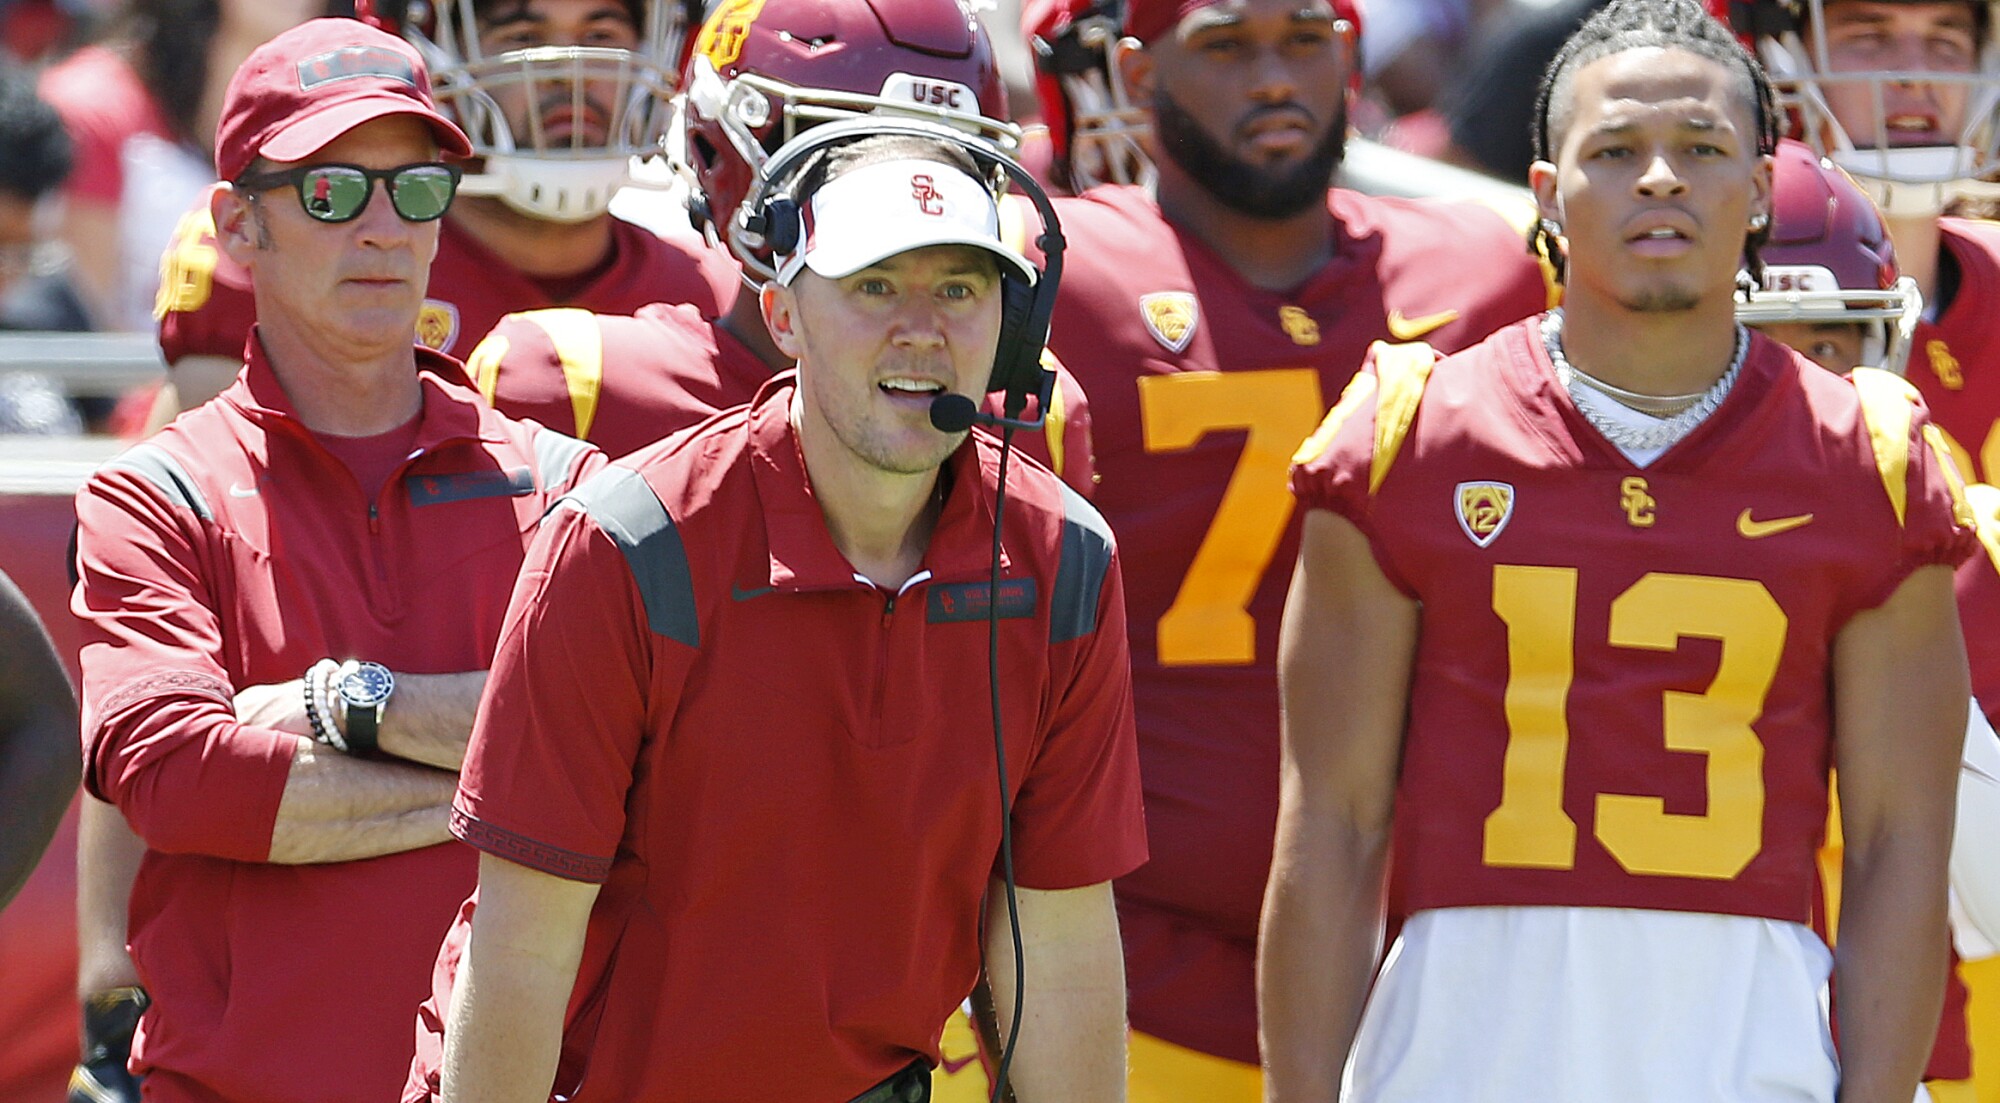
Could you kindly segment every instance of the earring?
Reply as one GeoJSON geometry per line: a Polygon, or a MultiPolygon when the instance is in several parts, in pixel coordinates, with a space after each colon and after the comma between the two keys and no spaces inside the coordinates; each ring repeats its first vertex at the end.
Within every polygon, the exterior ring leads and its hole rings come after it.
{"type": "Polygon", "coordinates": [[[1540,219],[1539,226],[1541,232],[1552,237],[1559,237],[1562,233],[1562,225],[1551,219],[1540,219]]]}
{"type": "Polygon", "coordinates": [[[1751,233],[1762,233],[1770,224],[1770,215],[1760,212],[1750,216],[1748,227],[1751,233]]]}

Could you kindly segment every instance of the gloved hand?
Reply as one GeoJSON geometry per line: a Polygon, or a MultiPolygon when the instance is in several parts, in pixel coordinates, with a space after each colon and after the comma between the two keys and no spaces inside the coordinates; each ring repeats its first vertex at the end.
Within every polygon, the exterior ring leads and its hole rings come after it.
{"type": "Polygon", "coordinates": [[[68,1089],[68,1103],[140,1103],[140,1079],[127,1070],[134,1032],[140,1017],[151,1001],[142,987],[127,986],[95,993],[85,1000],[82,1012],[82,1060],[72,1073],[68,1089]]]}

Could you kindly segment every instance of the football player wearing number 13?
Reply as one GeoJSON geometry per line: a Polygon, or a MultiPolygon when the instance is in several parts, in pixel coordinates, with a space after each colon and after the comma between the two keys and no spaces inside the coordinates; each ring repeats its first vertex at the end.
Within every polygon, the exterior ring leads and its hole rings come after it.
{"type": "Polygon", "coordinates": [[[1117,886],[1131,995],[1133,1100],[1256,1101],[1259,1097],[1253,951],[1276,810],[1278,700],[1274,668],[1278,620],[1298,530],[1284,475],[1289,458],[1360,365],[1370,341],[1425,338],[1453,350],[1549,305],[1548,289],[1524,239],[1533,211],[1522,203],[1517,226],[1483,205],[1380,199],[1328,187],[1342,152],[1362,9],[1351,0],[1133,0],[1117,57],[1125,87],[1150,116],[1157,187],[1105,186],[1057,204],[1070,250],[1049,344],[1090,394],[1099,505],[1127,548],[1132,659],[1152,861],[1117,886]]]}
{"type": "Polygon", "coordinates": [[[1840,378],[1733,321],[1738,264],[1756,273],[1770,214],[1776,109],[1760,69],[1695,0],[1617,0],[1577,32],[1545,77],[1532,184],[1567,273],[1564,311],[1509,327],[1456,357],[1383,346],[1300,454],[1293,485],[1309,515],[1281,636],[1284,758],[1279,826],[1259,969],[1270,1101],[1334,1098],[1349,1051],[1354,1100],[1911,1100],[1938,1015],[1945,944],[1945,869],[1968,682],[1949,569],[1970,552],[1969,510],[1922,403],[1901,379],[1865,369],[1840,378]],[[1838,949],[1831,953],[1806,924],[1831,765],[1837,765],[1845,855],[1838,949]],[[1375,978],[1385,882],[1394,887],[1401,942],[1375,978]],[[1830,973],[1842,1018],[1838,1063],[1820,1000],[1830,973]]]}

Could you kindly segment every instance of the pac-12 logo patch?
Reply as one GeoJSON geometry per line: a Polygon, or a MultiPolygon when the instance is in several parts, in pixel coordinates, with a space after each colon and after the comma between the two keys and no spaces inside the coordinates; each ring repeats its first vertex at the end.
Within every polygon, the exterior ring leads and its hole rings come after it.
{"type": "Polygon", "coordinates": [[[1198,321],[1198,305],[1195,296],[1189,292],[1158,292],[1142,295],[1139,301],[1146,326],[1155,339],[1171,352],[1179,353],[1185,350],[1191,340],[1198,321]]]}
{"type": "Polygon", "coordinates": [[[453,344],[460,328],[460,318],[458,309],[455,304],[435,299],[426,299],[420,311],[416,332],[419,342],[426,347],[439,351],[447,351],[453,344]]]}
{"type": "Polygon", "coordinates": [[[1506,527],[1511,518],[1515,499],[1515,489],[1508,483],[1480,481],[1459,483],[1455,491],[1455,510],[1461,529],[1480,548],[1488,547],[1506,527]]]}

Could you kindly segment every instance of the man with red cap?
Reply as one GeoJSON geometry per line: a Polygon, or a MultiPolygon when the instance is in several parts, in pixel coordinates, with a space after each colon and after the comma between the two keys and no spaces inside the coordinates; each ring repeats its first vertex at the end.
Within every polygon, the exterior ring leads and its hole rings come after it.
{"type": "Polygon", "coordinates": [[[1105,185],[1056,204],[1070,249],[1049,344],[1091,395],[1098,504],[1128,550],[1131,653],[1152,860],[1117,888],[1131,991],[1133,1100],[1258,1100],[1254,951],[1278,802],[1278,693],[1274,663],[1280,612],[1298,541],[1298,518],[1286,490],[1286,463],[1360,365],[1371,342],[1423,340],[1455,350],[1549,304],[1548,289],[1525,242],[1526,204],[1515,225],[1481,205],[1368,197],[1329,186],[1343,152],[1361,12],[1353,0],[1134,0],[1115,59],[1122,88],[1149,116],[1154,189],[1105,185]]]}
{"type": "Polygon", "coordinates": [[[441,218],[454,198],[468,139],[434,108],[424,61],[405,42],[352,20],[314,20],[261,46],[230,81],[215,139],[217,244],[248,272],[258,311],[240,375],[219,397],[109,463],[79,492],[76,611],[82,623],[87,788],[116,807],[147,844],[130,905],[130,948],[153,1002],[140,1022],[131,1063],[154,1101],[390,1099],[408,1065],[410,1009],[420,1000],[439,939],[473,881],[473,857],[447,834],[447,807],[500,621],[530,534],[550,504],[603,462],[593,449],[561,434],[497,415],[464,385],[461,365],[419,344],[417,327],[441,218]]]}

